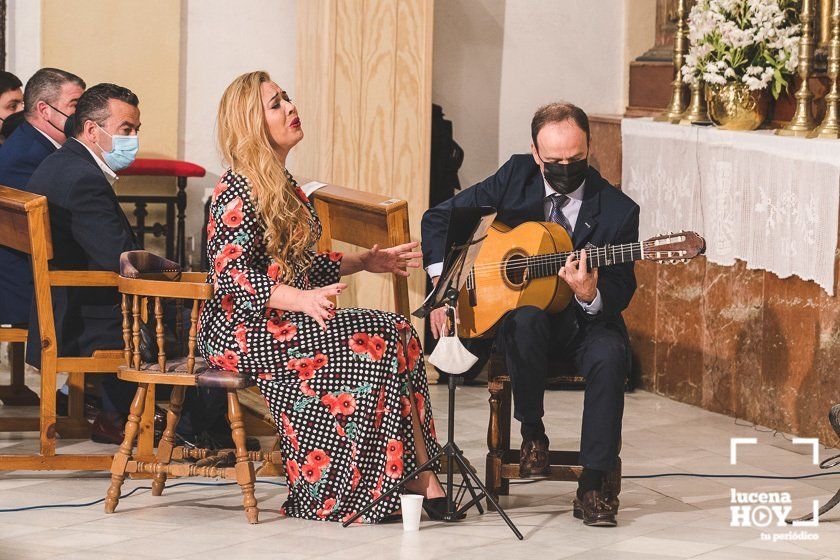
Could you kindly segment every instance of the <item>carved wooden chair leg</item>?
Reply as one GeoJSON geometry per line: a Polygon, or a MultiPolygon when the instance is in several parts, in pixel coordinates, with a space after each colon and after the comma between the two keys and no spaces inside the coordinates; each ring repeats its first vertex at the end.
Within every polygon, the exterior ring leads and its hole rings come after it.
{"type": "Polygon", "coordinates": [[[145,404],[145,400],[148,387],[148,383],[139,383],[137,391],[131,405],[125,428],[125,437],[118,451],[114,457],[111,468],[111,482],[105,501],[105,513],[113,513],[117,507],[121,493],[121,487],[125,478],[126,467],[131,457],[134,445],[139,429],[139,423],[145,404]]]}
{"type": "Polygon", "coordinates": [[[237,481],[242,490],[245,513],[249,523],[254,524],[258,523],[258,516],[259,512],[254,492],[255,486],[255,470],[246,447],[246,436],[240,403],[235,389],[228,389],[228,411],[233,440],[236,447],[236,463],[235,468],[237,481]]]}
{"type": "MultiPolygon", "coordinates": [[[[155,462],[164,465],[168,465],[171,461],[174,445],[175,431],[180,419],[185,395],[185,386],[179,385],[175,385],[172,390],[169,409],[167,413],[167,421],[165,429],[158,446],[155,462]]],[[[167,477],[166,472],[162,470],[155,475],[152,485],[152,496],[160,496],[164,488],[167,477]]]]}
{"type": "MultiPolygon", "coordinates": [[[[487,436],[488,451],[486,461],[485,487],[494,499],[498,498],[501,480],[501,467],[504,451],[502,445],[501,424],[501,407],[503,384],[492,377],[488,382],[490,411],[487,436]]],[[[488,509],[493,508],[491,500],[487,500],[488,509]]]]}

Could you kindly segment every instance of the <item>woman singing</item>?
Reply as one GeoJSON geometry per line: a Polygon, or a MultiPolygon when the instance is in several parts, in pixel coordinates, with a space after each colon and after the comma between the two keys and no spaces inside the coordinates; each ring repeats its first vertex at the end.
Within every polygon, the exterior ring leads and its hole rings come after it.
{"type": "MultiPolygon", "coordinates": [[[[322,230],[314,208],[285,167],[288,152],[303,138],[302,124],[288,95],[264,71],[240,75],[224,92],[218,112],[218,144],[229,167],[213,191],[208,229],[208,256],[212,265],[208,280],[216,286],[214,297],[202,310],[198,345],[205,358],[216,367],[250,374],[265,398],[279,429],[289,494],[282,510],[285,515],[316,520],[340,521],[357,512],[438,450],[421,349],[417,335],[404,316],[370,309],[335,309],[328,297],[338,295],[346,286],[338,278],[363,270],[408,276],[408,268],[419,268],[417,243],[353,254],[313,252],[322,230]],[[409,337],[406,350],[400,340],[404,330],[409,337]]],[[[425,472],[409,483],[409,490],[423,494],[426,513],[438,520],[445,509],[444,493],[433,472],[425,472]]],[[[400,504],[397,496],[376,506],[363,520],[372,524],[392,518],[400,504]]]]}

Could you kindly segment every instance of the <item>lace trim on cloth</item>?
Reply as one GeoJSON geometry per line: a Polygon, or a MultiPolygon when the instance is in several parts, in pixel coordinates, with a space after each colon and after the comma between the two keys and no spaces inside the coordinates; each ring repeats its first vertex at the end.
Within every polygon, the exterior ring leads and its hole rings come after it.
{"type": "Polygon", "coordinates": [[[795,275],[805,280],[813,280],[831,296],[835,291],[835,259],[838,235],[838,212],[840,208],[840,141],[779,137],[771,131],[741,132],[657,123],[649,119],[622,119],[623,169],[622,190],[641,206],[640,239],[671,231],[693,230],[706,237],[708,261],[721,265],[733,265],[736,259],[743,260],[748,268],[768,270],[783,279],[795,275]]]}

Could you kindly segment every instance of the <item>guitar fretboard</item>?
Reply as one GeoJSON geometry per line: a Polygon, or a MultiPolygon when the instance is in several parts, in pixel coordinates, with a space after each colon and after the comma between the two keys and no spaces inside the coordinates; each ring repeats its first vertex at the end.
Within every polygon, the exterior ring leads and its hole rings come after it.
{"type": "MultiPolygon", "coordinates": [[[[467,289],[473,289],[475,285],[475,274],[479,275],[491,268],[497,268],[517,269],[521,271],[527,270],[527,278],[539,278],[557,275],[559,271],[565,264],[569,256],[573,254],[576,260],[580,258],[580,250],[567,252],[553,253],[518,258],[514,257],[505,262],[479,264],[471,270],[466,285],[467,289]]],[[[603,267],[644,259],[644,251],[642,242],[634,242],[625,244],[596,247],[586,249],[587,263],[588,268],[603,267]]]]}

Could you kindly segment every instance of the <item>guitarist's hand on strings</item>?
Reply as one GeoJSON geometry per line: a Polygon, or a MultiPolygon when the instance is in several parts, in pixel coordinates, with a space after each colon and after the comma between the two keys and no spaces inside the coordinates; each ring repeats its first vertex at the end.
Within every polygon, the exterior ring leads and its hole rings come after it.
{"type": "Polygon", "coordinates": [[[588,269],[586,249],[580,251],[580,259],[577,259],[575,253],[571,253],[568,257],[564,266],[558,272],[559,277],[566,282],[580,301],[587,304],[591,303],[595,298],[597,294],[598,268],[588,269]]]}

